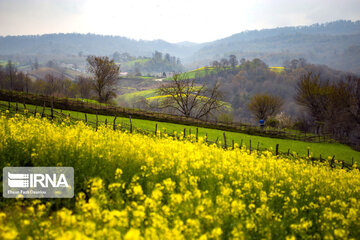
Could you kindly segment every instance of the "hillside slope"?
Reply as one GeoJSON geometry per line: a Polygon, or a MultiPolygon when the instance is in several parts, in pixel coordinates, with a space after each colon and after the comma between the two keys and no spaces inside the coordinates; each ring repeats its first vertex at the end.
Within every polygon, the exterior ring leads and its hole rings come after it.
{"type": "Polygon", "coordinates": [[[297,27],[287,27],[272,29],[266,29],[258,31],[247,31],[233,35],[227,38],[221,39],[211,43],[208,43],[194,54],[192,58],[194,61],[205,64],[222,56],[227,56],[234,53],[238,58],[247,58],[245,59],[259,58],[266,62],[269,66],[282,66],[284,61],[296,58],[304,58],[312,63],[329,65],[329,66],[340,70],[360,73],[360,68],[359,64],[360,56],[360,21],[355,22],[347,21],[339,21],[325,24],[297,27]]]}

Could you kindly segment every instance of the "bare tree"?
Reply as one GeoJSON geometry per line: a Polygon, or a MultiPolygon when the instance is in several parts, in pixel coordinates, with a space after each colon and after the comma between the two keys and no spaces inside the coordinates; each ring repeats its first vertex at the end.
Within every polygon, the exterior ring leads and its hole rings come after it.
{"type": "Polygon", "coordinates": [[[345,84],[346,92],[348,96],[348,100],[346,101],[348,108],[348,110],[352,117],[358,125],[359,123],[360,125],[360,77],[351,76],[347,76],[347,84],[345,84]]]}
{"type": "Polygon", "coordinates": [[[7,73],[9,77],[10,83],[10,90],[13,90],[14,86],[15,76],[16,78],[16,73],[17,71],[15,66],[10,59],[9,61],[8,59],[8,63],[6,67],[7,69],[7,73]]]}
{"type": "Polygon", "coordinates": [[[320,122],[327,118],[328,111],[330,107],[331,101],[330,96],[333,89],[328,82],[320,82],[320,76],[312,74],[312,72],[309,72],[301,77],[300,81],[297,83],[296,90],[297,92],[295,98],[296,103],[305,108],[315,120],[320,122]]]}
{"type": "Polygon", "coordinates": [[[77,85],[79,93],[81,98],[90,98],[91,94],[91,91],[92,83],[90,79],[83,76],[79,76],[77,79],[77,85]]]}
{"type": "Polygon", "coordinates": [[[234,67],[237,66],[239,62],[238,61],[236,56],[234,55],[230,55],[229,58],[229,63],[232,68],[236,68],[234,67]]]}
{"type": "Polygon", "coordinates": [[[224,70],[229,66],[229,62],[226,58],[222,58],[220,61],[220,63],[222,67],[224,70]]]}
{"type": "Polygon", "coordinates": [[[217,68],[218,68],[222,65],[216,60],[215,60],[211,63],[212,67],[217,68]]]}
{"type": "Polygon", "coordinates": [[[116,96],[115,88],[119,80],[120,67],[115,64],[113,60],[111,60],[107,57],[102,57],[90,56],[87,58],[88,66],[88,71],[94,75],[92,86],[94,90],[97,94],[100,102],[107,102],[116,96]]]}
{"type": "Polygon", "coordinates": [[[59,85],[60,80],[52,74],[47,74],[45,77],[46,86],[45,90],[45,94],[48,95],[52,95],[58,90],[60,86],[59,85]]]}
{"type": "Polygon", "coordinates": [[[158,89],[158,93],[164,97],[160,104],[160,107],[163,108],[175,109],[178,113],[186,117],[192,117],[198,119],[209,116],[210,115],[217,111],[221,111],[225,104],[225,103],[221,101],[222,97],[222,94],[219,90],[219,84],[217,83],[211,88],[206,87],[205,83],[200,84],[196,84],[195,79],[188,78],[186,74],[175,74],[172,79],[171,83],[164,84],[158,89]]]}
{"type": "Polygon", "coordinates": [[[255,117],[257,120],[261,120],[261,119],[265,120],[269,117],[279,113],[283,105],[283,101],[280,97],[272,95],[263,94],[261,95],[254,95],[251,99],[249,104],[248,107],[251,112],[255,117]]]}

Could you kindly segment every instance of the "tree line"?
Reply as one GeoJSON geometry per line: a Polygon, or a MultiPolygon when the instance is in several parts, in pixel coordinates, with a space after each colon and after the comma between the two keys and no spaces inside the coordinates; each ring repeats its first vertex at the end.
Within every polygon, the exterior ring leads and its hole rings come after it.
{"type": "Polygon", "coordinates": [[[73,81],[65,76],[64,74],[46,74],[44,78],[37,78],[35,79],[28,74],[24,74],[23,72],[18,70],[14,63],[9,60],[5,67],[0,66],[0,89],[16,91],[60,97],[95,99],[101,102],[109,103],[116,95],[116,87],[120,79],[119,75],[120,71],[120,67],[107,57],[102,57],[90,56],[87,58],[88,68],[88,72],[92,76],[79,76],[73,81]]]}
{"type": "Polygon", "coordinates": [[[347,141],[360,143],[360,77],[352,75],[347,75],[346,78],[335,82],[331,82],[328,80],[322,81],[319,74],[315,74],[310,72],[301,77],[296,86],[296,92],[295,99],[298,104],[303,107],[307,114],[304,120],[305,124],[303,126],[304,130],[313,129],[317,132],[322,131],[328,132],[338,139],[347,141]]]}

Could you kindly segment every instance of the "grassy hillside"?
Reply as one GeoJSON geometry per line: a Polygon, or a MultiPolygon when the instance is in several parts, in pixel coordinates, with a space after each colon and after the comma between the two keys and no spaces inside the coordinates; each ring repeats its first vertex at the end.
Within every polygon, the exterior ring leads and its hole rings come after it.
{"type": "MultiPolygon", "coordinates": [[[[222,68],[223,67],[218,68],[210,67],[200,67],[202,68],[195,69],[185,73],[188,78],[203,77],[204,77],[207,75],[215,74],[220,70],[229,70],[233,69],[230,67],[222,68]]],[[[278,73],[281,73],[285,71],[284,67],[269,67],[270,71],[278,73]]],[[[236,66],[236,68],[239,68],[239,66],[236,66]]],[[[172,78],[167,78],[170,79],[172,78]]]]}
{"type": "Polygon", "coordinates": [[[146,98],[157,96],[156,89],[150,89],[148,90],[141,91],[137,91],[130,93],[124,94],[117,97],[123,98],[126,101],[130,101],[139,97],[143,97],[146,98]]]}
{"type": "Polygon", "coordinates": [[[139,64],[141,65],[151,60],[152,59],[138,59],[131,61],[122,63],[118,63],[123,67],[127,68],[131,68],[135,67],[135,64],[139,64]]]}
{"type": "MultiPolygon", "coordinates": [[[[282,152],[287,153],[290,148],[290,153],[296,152],[300,157],[306,157],[309,148],[309,152],[312,157],[319,158],[321,153],[322,158],[326,158],[334,156],[338,160],[343,160],[349,164],[352,164],[352,159],[360,165],[360,153],[350,148],[349,146],[337,143],[316,143],[266,137],[250,135],[242,133],[218,130],[217,129],[203,128],[199,127],[198,130],[199,136],[204,137],[207,135],[209,141],[215,141],[218,139],[219,144],[224,143],[223,135],[225,131],[228,146],[232,144],[232,140],[239,145],[242,143],[245,147],[250,148],[250,141],[251,139],[252,149],[257,149],[258,145],[260,150],[267,149],[275,150],[276,144],[279,144],[279,151],[282,152]]],[[[185,128],[187,136],[191,130],[192,135],[196,133],[196,127],[192,126],[164,122],[160,122],[133,118],[132,121],[134,128],[147,129],[145,130],[155,131],[155,127],[157,123],[157,129],[162,132],[173,133],[174,131],[182,136],[185,128]]],[[[62,113],[81,120],[85,120],[85,114],[80,112],[62,110],[62,113]]],[[[107,121],[109,124],[113,124],[114,117],[112,116],[98,115],[98,120],[103,122],[107,121]]],[[[129,124],[130,122],[129,118],[117,117],[116,124],[129,124]]],[[[87,114],[88,121],[96,122],[96,115],[92,114],[87,114]]],[[[7,107],[7,102],[1,102],[0,106],[4,111],[7,107]]],[[[27,109],[34,110],[35,106],[31,105],[27,105],[27,109]]],[[[42,111],[42,108],[40,105],[37,109],[38,113],[42,111]]],[[[46,113],[50,115],[50,109],[46,107],[46,113]]],[[[18,105],[19,109],[23,109],[23,105],[18,105]]],[[[12,102],[12,108],[15,108],[15,104],[12,102]]]]}

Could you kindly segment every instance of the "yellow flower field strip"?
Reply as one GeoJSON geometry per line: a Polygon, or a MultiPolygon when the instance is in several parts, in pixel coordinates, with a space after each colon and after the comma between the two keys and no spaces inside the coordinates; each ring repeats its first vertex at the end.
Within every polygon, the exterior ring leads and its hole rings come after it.
{"type": "Polygon", "coordinates": [[[73,207],[51,210],[51,203],[37,200],[10,202],[0,212],[0,238],[5,239],[44,236],[44,238],[89,239],[119,238],[130,239],[187,239],[191,238],[208,239],[219,239],[223,238],[240,239],[258,238],[277,239],[313,238],[324,239],[356,239],[360,233],[360,174],[358,170],[347,171],[339,169],[331,169],[320,164],[313,165],[303,160],[292,161],[285,158],[273,156],[270,152],[265,152],[259,156],[244,149],[237,149],[230,151],[202,144],[183,141],[174,141],[170,138],[157,138],[141,135],[114,131],[104,126],[95,131],[81,122],[75,125],[70,125],[66,122],[56,125],[45,119],[0,116],[0,163],[12,166],[24,156],[28,156],[33,165],[53,165],[74,166],[77,184],[77,192],[73,207]],[[12,149],[16,149],[16,154],[10,154],[12,149]]]}

